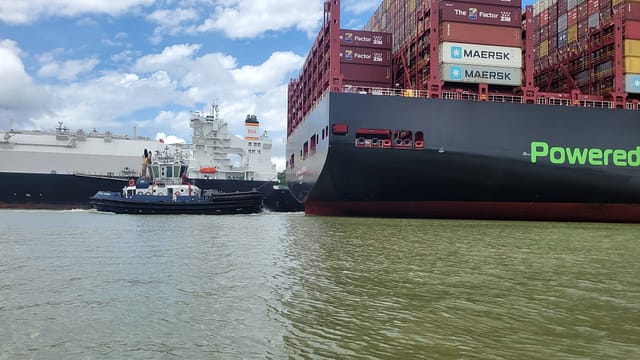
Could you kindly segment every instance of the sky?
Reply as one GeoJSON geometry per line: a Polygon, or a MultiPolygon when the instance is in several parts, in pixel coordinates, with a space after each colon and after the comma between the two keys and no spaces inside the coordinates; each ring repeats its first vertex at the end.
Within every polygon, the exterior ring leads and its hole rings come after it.
{"type": "MultiPolygon", "coordinates": [[[[61,120],[71,130],[94,130],[190,142],[192,131],[188,124],[192,111],[206,111],[216,102],[232,133],[244,136],[244,120],[247,114],[257,114],[262,131],[267,131],[273,142],[273,159],[279,171],[285,168],[287,85],[291,78],[296,78],[323,20],[323,0],[0,0],[0,129],[54,129],[61,120]]],[[[342,28],[362,29],[382,0],[342,0],[342,28]]]]}

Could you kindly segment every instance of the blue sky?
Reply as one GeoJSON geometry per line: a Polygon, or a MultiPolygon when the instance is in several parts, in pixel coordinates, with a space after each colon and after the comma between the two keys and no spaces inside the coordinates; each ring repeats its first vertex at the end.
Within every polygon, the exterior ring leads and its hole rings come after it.
{"type": "MultiPolygon", "coordinates": [[[[134,125],[138,135],[154,138],[161,134],[191,141],[190,111],[208,109],[212,101],[217,100],[233,134],[243,134],[243,121],[247,113],[256,114],[261,122],[261,129],[268,131],[274,143],[274,157],[279,169],[283,168],[286,137],[287,82],[297,75],[322,21],[323,0],[0,0],[0,129],[53,129],[61,120],[71,129],[111,131],[120,134],[133,134],[134,125]]],[[[342,28],[360,29],[382,0],[342,0],[342,28]]]]}

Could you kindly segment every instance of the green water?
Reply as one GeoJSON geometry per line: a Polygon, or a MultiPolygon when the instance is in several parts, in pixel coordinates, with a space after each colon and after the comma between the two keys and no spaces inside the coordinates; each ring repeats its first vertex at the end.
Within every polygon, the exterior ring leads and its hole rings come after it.
{"type": "Polygon", "coordinates": [[[90,212],[0,211],[0,324],[0,359],[174,359],[255,359],[629,359],[640,357],[640,225],[610,224],[418,220],[311,217],[300,214],[265,214],[246,216],[122,216],[90,212]]]}

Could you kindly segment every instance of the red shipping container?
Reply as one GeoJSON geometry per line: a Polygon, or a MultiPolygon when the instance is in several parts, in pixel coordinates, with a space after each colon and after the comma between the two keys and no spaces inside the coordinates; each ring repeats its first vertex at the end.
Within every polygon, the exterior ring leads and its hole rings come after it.
{"type": "Polygon", "coordinates": [[[441,25],[441,41],[490,45],[514,47],[522,47],[522,32],[520,28],[462,23],[448,22],[443,22],[441,25]]]}
{"type": "Polygon", "coordinates": [[[357,47],[341,46],[340,49],[340,57],[341,63],[349,63],[371,65],[383,65],[387,66],[391,65],[392,56],[391,55],[391,51],[387,49],[377,49],[357,47]]]}
{"type": "Polygon", "coordinates": [[[545,10],[541,12],[540,17],[540,25],[543,26],[547,25],[548,23],[549,18],[548,17],[548,9],[545,9],[545,10]]]}
{"type": "Polygon", "coordinates": [[[550,20],[554,20],[557,19],[558,15],[557,7],[557,3],[553,3],[555,4],[550,5],[547,10],[548,12],[549,22],[554,22],[550,20]]]}
{"type": "Polygon", "coordinates": [[[573,25],[577,24],[577,8],[575,7],[571,9],[570,9],[567,14],[568,14],[567,19],[568,25],[573,25]]]}
{"type": "Polygon", "coordinates": [[[578,13],[578,19],[588,18],[589,14],[588,9],[588,5],[587,1],[577,5],[578,13]]]}
{"type": "Polygon", "coordinates": [[[392,39],[390,33],[374,32],[341,29],[340,44],[346,46],[350,46],[372,48],[392,49],[392,39]]]}
{"type": "MultiPolygon", "coordinates": [[[[593,14],[599,11],[600,7],[599,0],[587,0],[588,2],[588,12],[589,14],[593,14]]],[[[611,3],[611,1],[608,2],[611,3]]]]}
{"type": "Polygon", "coordinates": [[[558,0],[557,4],[558,10],[558,16],[560,16],[566,13],[567,13],[568,5],[568,0],[558,0]]]}
{"type": "Polygon", "coordinates": [[[626,39],[640,39],[640,22],[632,21],[625,21],[624,24],[624,31],[625,31],[624,35],[626,39]]]}
{"type": "Polygon", "coordinates": [[[640,20],[640,3],[634,2],[630,2],[632,3],[625,3],[621,4],[617,7],[618,11],[623,13],[623,16],[625,20],[640,20]]]}
{"type": "MultiPolygon", "coordinates": [[[[515,7],[519,9],[522,7],[522,0],[469,0],[465,2],[476,4],[482,4],[499,6],[510,7],[515,7]]],[[[417,5],[415,6],[419,7],[419,1],[417,5]]]]}
{"type": "Polygon", "coordinates": [[[508,26],[517,27],[521,27],[522,21],[520,9],[511,7],[484,5],[450,1],[445,1],[441,3],[441,21],[447,21],[473,23],[479,24],[508,26]]]}
{"type": "Polygon", "coordinates": [[[341,70],[345,81],[361,81],[381,83],[390,83],[392,78],[391,73],[391,66],[367,65],[347,63],[343,63],[341,66],[341,70]]]}

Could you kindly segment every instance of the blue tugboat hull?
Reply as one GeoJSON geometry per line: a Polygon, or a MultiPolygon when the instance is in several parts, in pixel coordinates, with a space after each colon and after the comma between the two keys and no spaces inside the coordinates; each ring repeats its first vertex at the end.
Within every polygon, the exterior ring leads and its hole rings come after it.
{"type": "Polygon", "coordinates": [[[257,191],[217,194],[209,198],[203,198],[184,196],[180,196],[174,199],[168,196],[146,195],[135,195],[131,197],[124,197],[121,193],[100,191],[90,198],[90,205],[98,211],[120,214],[186,214],[209,215],[249,214],[262,212],[263,194],[257,191]]]}

